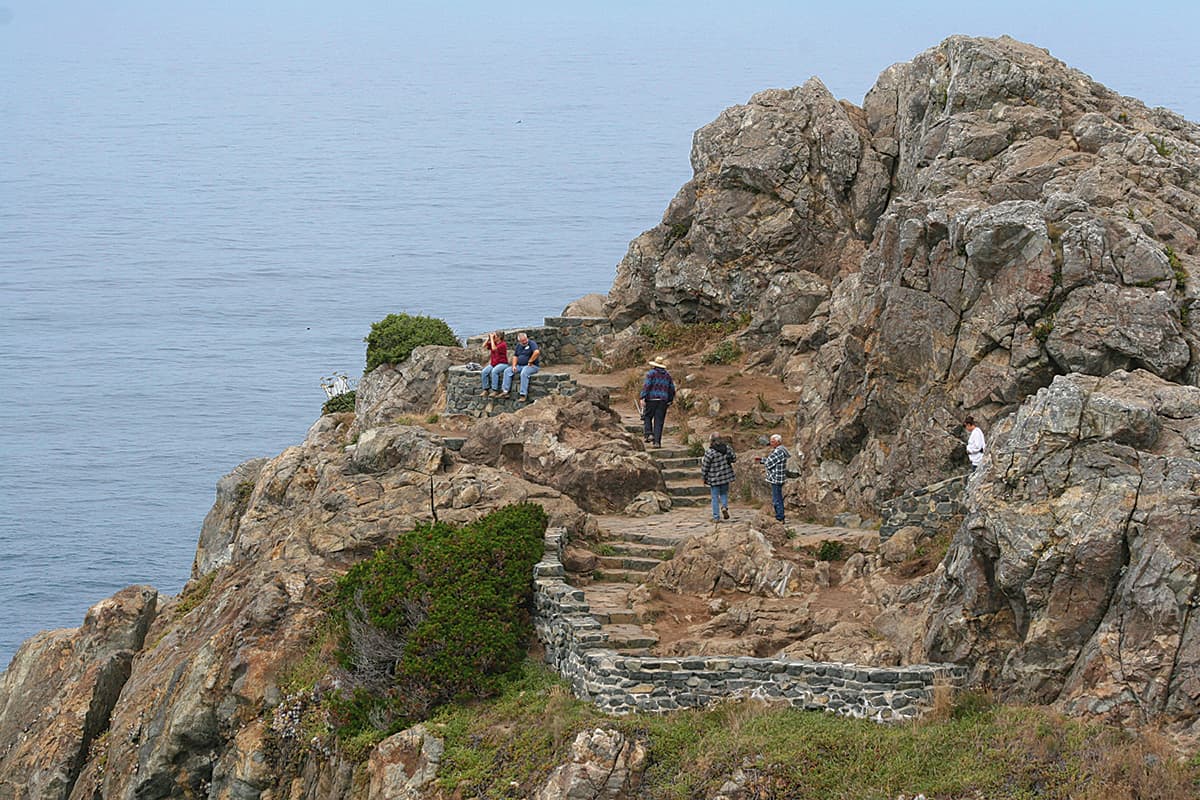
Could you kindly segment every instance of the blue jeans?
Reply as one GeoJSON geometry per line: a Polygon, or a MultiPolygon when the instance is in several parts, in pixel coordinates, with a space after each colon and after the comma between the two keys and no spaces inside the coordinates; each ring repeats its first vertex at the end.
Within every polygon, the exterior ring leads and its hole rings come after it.
{"type": "Polygon", "coordinates": [[[785,521],[785,517],[783,493],[783,484],[771,483],[772,499],[776,519],[781,522],[785,521]]]}
{"type": "MultiPolygon", "coordinates": [[[[516,368],[520,373],[519,390],[520,396],[526,396],[528,393],[528,388],[530,377],[538,372],[540,368],[535,364],[524,365],[516,368]]],[[[510,391],[514,374],[514,369],[510,366],[505,369],[503,376],[503,385],[501,391],[506,392],[510,391]]]]}
{"type": "Polygon", "coordinates": [[[499,390],[502,376],[507,368],[506,364],[502,363],[493,366],[491,365],[483,367],[481,374],[482,390],[499,390]]]}
{"type": "Polygon", "coordinates": [[[712,502],[712,513],[714,521],[720,519],[720,515],[721,509],[728,506],[729,483],[710,486],[712,502]]]}

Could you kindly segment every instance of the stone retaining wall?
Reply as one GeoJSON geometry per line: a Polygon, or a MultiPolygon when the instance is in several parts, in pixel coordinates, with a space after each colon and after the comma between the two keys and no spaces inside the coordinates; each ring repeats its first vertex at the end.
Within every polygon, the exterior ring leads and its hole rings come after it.
{"type": "Polygon", "coordinates": [[[566,373],[558,373],[542,370],[530,377],[528,402],[524,404],[517,402],[519,382],[519,376],[514,376],[510,393],[502,398],[484,398],[479,395],[482,387],[480,370],[467,370],[464,365],[447,369],[447,389],[446,414],[466,414],[477,417],[489,416],[514,411],[545,396],[556,394],[570,396],[578,390],[578,384],[566,373]]]}
{"type": "Polygon", "coordinates": [[[885,502],[880,505],[881,520],[880,535],[881,541],[886,541],[897,531],[904,527],[915,526],[933,532],[952,522],[961,522],[966,512],[964,497],[968,475],[960,475],[925,487],[910,491],[901,496],[885,502]]]}
{"type": "MultiPolygon", "coordinates": [[[[510,351],[517,342],[517,334],[523,331],[538,344],[542,352],[541,359],[545,368],[552,368],[558,364],[583,361],[590,356],[596,341],[601,336],[611,334],[613,330],[611,321],[604,317],[546,317],[542,326],[515,327],[504,332],[510,351]]],[[[485,352],[482,348],[488,334],[484,334],[468,337],[465,345],[471,352],[480,354],[478,361],[484,362],[485,352]]]]}
{"type": "Polygon", "coordinates": [[[545,660],[570,682],[577,697],[591,701],[609,713],[654,712],[705,706],[721,698],[740,697],[786,702],[797,708],[826,711],[883,722],[915,719],[931,706],[936,685],[961,686],[967,675],[966,667],[939,664],[881,668],[845,664],[743,657],[628,657],[608,649],[600,623],[592,616],[583,592],[567,584],[560,558],[566,530],[553,528],[546,533],[546,554],[535,570],[535,628],[545,651],[545,660]]]}

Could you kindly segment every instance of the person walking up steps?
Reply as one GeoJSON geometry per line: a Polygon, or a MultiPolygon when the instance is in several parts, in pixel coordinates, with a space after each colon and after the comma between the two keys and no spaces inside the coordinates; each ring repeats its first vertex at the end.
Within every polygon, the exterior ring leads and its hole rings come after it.
{"type": "Polygon", "coordinates": [[[711,433],[709,440],[709,445],[703,456],[701,466],[701,476],[704,483],[710,487],[712,502],[712,522],[720,522],[722,518],[729,519],[728,505],[729,487],[735,476],[732,464],[736,461],[736,455],[732,447],[725,442],[717,433],[711,433]]]}
{"type": "Polygon", "coordinates": [[[755,459],[764,465],[766,481],[771,485],[773,507],[776,519],[781,522],[785,522],[785,513],[783,493],[783,486],[787,478],[787,462],[791,455],[782,442],[782,437],[778,434],[773,434],[770,438],[770,443],[774,448],[766,458],[755,459]]]}
{"type": "Polygon", "coordinates": [[[644,442],[660,448],[667,408],[675,399],[676,387],[667,369],[666,359],[660,356],[648,362],[651,370],[646,374],[640,394],[640,398],[644,404],[642,415],[644,430],[644,442]]]}

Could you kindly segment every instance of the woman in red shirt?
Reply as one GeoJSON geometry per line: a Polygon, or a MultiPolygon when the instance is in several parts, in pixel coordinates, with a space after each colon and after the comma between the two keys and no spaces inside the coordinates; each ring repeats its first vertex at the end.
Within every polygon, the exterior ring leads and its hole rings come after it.
{"type": "Polygon", "coordinates": [[[484,397],[493,396],[500,396],[501,392],[499,391],[501,379],[507,365],[507,347],[502,330],[489,333],[484,345],[485,349],[490,352],[490,364],[484,367],[481,373],[482,390],[480,396],[484,397]]]}

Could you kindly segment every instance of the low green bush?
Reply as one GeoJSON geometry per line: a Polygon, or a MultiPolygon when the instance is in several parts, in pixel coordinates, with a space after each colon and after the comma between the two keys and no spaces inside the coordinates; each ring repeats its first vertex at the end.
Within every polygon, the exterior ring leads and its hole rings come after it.
{"type": "Polygon", "coordinates": [[[826,540],[821,542],[817,550],[816,555],[817,559],[821,561],[838,561],[843,557],[844,551],[844,546],[842,542],[831,540],[826,540]]]}
{"type": "Polygon", "coordinates": [[[421,525],[350,569],[338,583],[334,596],[334,615],[344,625],[339,659],[350,675],[349,688],[330,700],[339,737],[349,738],[372,728],[392,732],[425,717],[431,709],[452,701],[491,696],[522,661],[532,628],[529,614],[533,567],[542,555],[547,516],[539,505],[510,505],[461,528],[442,523],[421,525]]]}
{"type": "Polygon", "coordinates": [[[372,324],[370,333],[365,339],[367,346],[365,371],[369,373],[381,364],[404,362],[416,347],[427,345],[457,346],[461,343],[447,323],[440,319],[424,316],[414,316],[403,313],[389,315],[382,320],[372,324]]]}
{"type": "Polygon", "coordinates": [[[346,412],[352,412],[355,410],[356,396],[356,392],[353,390],[329,398],[322,406],[322,415],[346,412]]]}
{"type": "Polygon", "coordinates": [[[702,358],[702,362],[706,364],[730,364],[735,362],[742,356],[742,352],[738,346],[732,340],[724,340],[711,351],[705,354],[702,358]]]}

